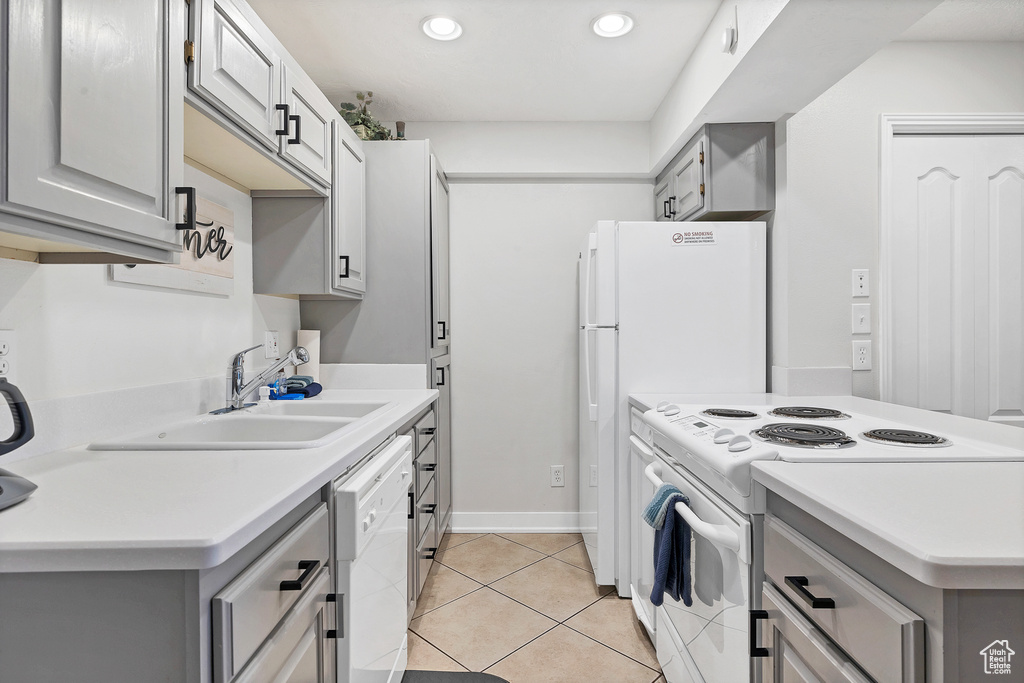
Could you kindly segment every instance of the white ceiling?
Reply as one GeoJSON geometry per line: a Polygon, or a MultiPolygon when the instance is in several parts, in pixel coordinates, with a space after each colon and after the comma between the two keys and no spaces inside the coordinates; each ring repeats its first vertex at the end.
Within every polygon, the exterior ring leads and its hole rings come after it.
{"type": "Polygon", "coordinates": [[[987,42],[1024,41],[1024,0],[946,0],[903,34],[899,39],[905,41],[982,41],[987,42]]]}
{"type": "Polygon", "coordinates": [[[439,121],[649,121],[723,0],[371,0],[248,0],[251,5],[334,104],[353,100],[354,90],[374,90],[373,114],[380,120],[439,121]],[[624,38],[598,38],[589,28],[592,18],[612,10],[627,11],[635,18],[636,28],[624,38]],[[452,42],[436,42],[422,34],[420,20],[435,13],[453,16],[464,26],[463,36],[452,42]]]}

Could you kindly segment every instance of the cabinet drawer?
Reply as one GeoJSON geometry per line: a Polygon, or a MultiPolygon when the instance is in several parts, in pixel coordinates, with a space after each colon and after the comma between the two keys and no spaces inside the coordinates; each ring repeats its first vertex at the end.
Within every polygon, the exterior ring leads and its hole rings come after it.
{"type": "Polygon", "coordinates": [[[924,621],[877,587],[785,524],[769,516],[765,522],[764,566],[766,576],[779,591],[879,683],[918,683],[924,680],[924,621]]]}
{"type": "Polygon", "coordinates": [[[413,426],[416,436],[416,442],[415,446],[417,454],[421,453],[427,445],[433,440],[436,429],[436,419],[434,411],[431,410],[413,426]]]}
{"type": "Polygon", "coordinates": [[[327,566],[329,559],[329,531],[327,505],[321,503],[212,599],[213,647],[215,679],[218,683],[230,680],[248,661],[289,609],[304,596],[319,568],[327,566]]]}
{"type": "Polygon", "coordinates": [[[416,483],[416,494],[418,500],[421,497],[430,482],[433,478],[437,466],[436,445],[434,441],[431,441],[417,459],[415,463],[417,480],[416,483]]]}
{"type": "Polygon", "coordinates": [[[328,682],[333,669],[330,649],[335,641],[326,641],[326,631],[333,616],[328,609],[327,595],[330,591],[330,573],[328,568],[323,568],[305,594],[233,683],[268,683],[282,681],[307,681],[311,683],[328,682]]]}
{"type": "Polygon", "coordinates": [[[418,564],[418,580],[417,595],[421,592],[434,559],[437,548],[437,538],[435,522],[432,516],[428,522],[425,530],[416,547],[416,560],[418,564]]]}
{"type": "Polygon", "coordinates": [[[430,520],[434,519],[437,506],[435,483],[435,479],[431,478],[427,485],[425,490],[416,503],[416,530],[415,537],[417,540],[421,539],[429,524],[430,520]]]}

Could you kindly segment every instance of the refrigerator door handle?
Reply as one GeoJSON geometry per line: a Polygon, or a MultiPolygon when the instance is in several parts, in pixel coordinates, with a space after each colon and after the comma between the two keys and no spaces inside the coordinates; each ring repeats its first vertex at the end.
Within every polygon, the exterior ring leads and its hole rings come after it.
{"type": "Polygon", "coordinates": [[[598,415],[598,406],[593,400],[593,384],[591,376],[591,360],[590,333],[596,330],[591,327],[586,327],[582,329],[583,340],[584,370],[586,401],[588,408],[590,422],[596,422],[598,415]]]}
{"type": "Polygon", "coordinates": [[[584,286],[581,292],[581,325],[586,328],[590,326],[591,322],[589,318],[590,308],[590,302],[592,287],[592,273],[594,262],[593,255],[597,252],[597,233],[590,233],[588,237],[588,249],[584,266],[586,271],[584,281],[584,286]]]}

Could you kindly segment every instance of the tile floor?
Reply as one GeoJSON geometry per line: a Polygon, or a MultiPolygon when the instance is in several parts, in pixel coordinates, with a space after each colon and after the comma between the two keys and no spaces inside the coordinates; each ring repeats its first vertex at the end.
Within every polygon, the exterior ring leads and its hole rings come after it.
{"type": "Polygon", "coordinates": [[[580,534],[449,534],[444,537],[418,603],[409,631],[409,669],[452,671],[484,671],[517,683],[664,683],[652,644],[634,614],[630,600],[618,599],[611,587],[597,587],[580,534]]]}

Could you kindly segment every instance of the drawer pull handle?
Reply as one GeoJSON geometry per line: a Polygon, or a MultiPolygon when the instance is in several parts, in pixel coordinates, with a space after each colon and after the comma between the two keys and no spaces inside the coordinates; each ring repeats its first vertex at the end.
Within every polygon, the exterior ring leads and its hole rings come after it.
{"type": "Polygon", "coordinates": [[[425,514],[434,514],[437,506],[436,504],[426,504],[421,507],[421,512],[425,514]]]}
{"type": "Polygon", "coordinates": [[[304,589],[305,583],[320,566],[320,560],[303,560],[298,562],[298,569],[302,570],[302,574],[295,580],[285,580],[280,583],[280,591],[300,591],[304,589]]]}
{"type": "Polygon", "coordinates": [[[757,623],[760,620],[767,620],[770,614],[764,610],[750,610],[749,615],[749,656],[752,658],[761,658],[770,656],[770,651],[766,648],[758,646],[757,623]]]}
{"type": "Polygon", "coordinates": [[[432,427],[429,428],[422,428],[419,432],[423,435],[432,435],[436,432],[436,428],[432,427]]]}
{"type": "Polygon", "coordinates": [[[435,471],[437,466],[436,463],[430,463],[428,464],[424,464],[420,465],[420,470],[427,472],[431,472],[435,471]]]}
{"type": "Polygon", "coordinates": [[[806,587],[809,582],[807,578],[803,576],[785,576],[785,584],[792,589],[813,609],[836,609],[835,601],[831,598],[816,597],[808,591],[806,587]]]}
{"type": "Polygon", "coordinates": [[[423,553],[420,557],[425,560],[434,560],[436,556],[437,548],[425,548],[423,553]]]}
{"type": "Polygon", "coordinates": [[[411,490],[408,494],[409,502],[409,506],[408,519],[411,520],[415,518],[414,510],[415,506],[414,494],[411,490]]]}

